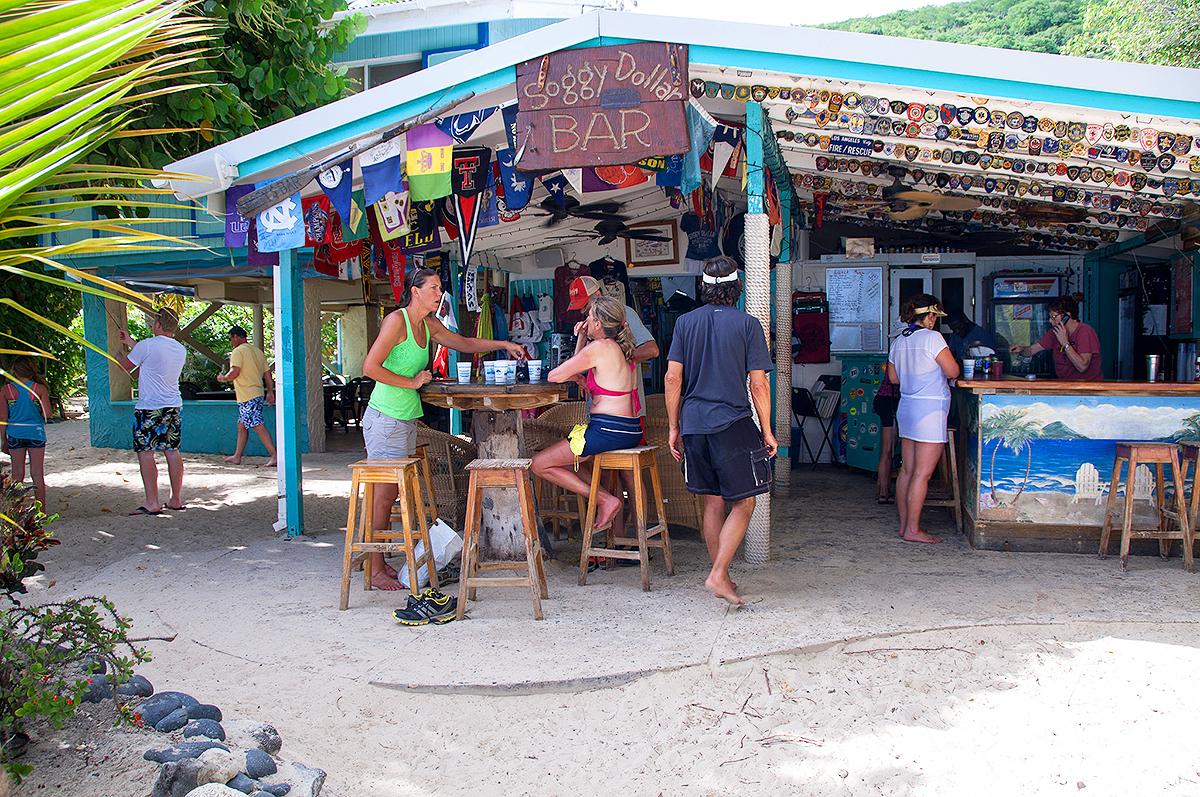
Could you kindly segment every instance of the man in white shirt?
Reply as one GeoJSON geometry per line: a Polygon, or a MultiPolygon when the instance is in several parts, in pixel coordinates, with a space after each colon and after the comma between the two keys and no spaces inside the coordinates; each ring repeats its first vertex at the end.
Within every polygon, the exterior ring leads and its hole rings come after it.
{"type": "Polygon", "coordinates": [[[141,341],[134,340],[126,330],[119,335],[122,346],[113,356],[128,372],[137,371],[138,393],[133,430],[133,445],[138,457],[146,501],[130,515],[161,515],[163,508],[177,512],[186,509],[182,499],[183,463],[180,452],[182,399],[179,387],[180,375],[186,359],[186,348],[172,338],[178,329],[178,317],[172,309],[164,308],[148,318],[154,336],[141,341]],[[160,502],[158,488],[158,471],[155,458],[155,451],[162,451],[166,460],[172,493],[166,504],[160,502]],[[124,350],[127,345],[130,349],[127,355],[124,350]]]}

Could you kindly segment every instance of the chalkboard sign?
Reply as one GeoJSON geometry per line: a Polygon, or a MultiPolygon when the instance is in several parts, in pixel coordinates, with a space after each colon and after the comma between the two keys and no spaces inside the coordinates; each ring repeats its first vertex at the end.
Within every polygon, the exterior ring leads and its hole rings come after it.
{"type": "Polygon", "coordinates": [[[847,267],[826,269],[826,292],[829,305],[831,350],[835,352],[876,352],[886,350],[886,340],[884,336],[884,294],[883,271],[881,267],[847,267]]]}

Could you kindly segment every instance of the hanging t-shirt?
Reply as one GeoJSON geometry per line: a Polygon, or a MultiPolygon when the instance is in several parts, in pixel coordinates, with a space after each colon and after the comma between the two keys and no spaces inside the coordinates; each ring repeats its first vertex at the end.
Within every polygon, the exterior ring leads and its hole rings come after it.
{"type": "Polygon", "coordinates": [[[599,280],[611,277],[619,281],[624,287],[626,296],[629,292],[629,280],[626,263],[606,256],[589,263],[590,275],[599,280]]]}
{"type": "Polygon", "coordinates": [[[689,212],[682,216],[679,223],[679,227],[688,237],[687,259],[698,260],[705,260],[720,255],[716,240],[716,234],[714,230],[706,226],[697,214],[689,212]]]}
{"type": "Polygon", "coordinates": [[[554,273],[554,300],[556,327],[560,332],[571,333],[575,324],[583,319],[582,313],[568,309],[570,298],[569,293],[571,282],[575,279],[582,276],[590,276],[590,267],[580,264],[566,264],[557,268],[554,273]]]}

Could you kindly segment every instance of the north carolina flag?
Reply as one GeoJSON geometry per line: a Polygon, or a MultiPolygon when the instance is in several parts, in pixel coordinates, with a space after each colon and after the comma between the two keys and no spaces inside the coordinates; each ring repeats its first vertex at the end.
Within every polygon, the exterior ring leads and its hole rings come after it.
{"type": "Polygon", "coordinates": [[[451,171],[453,156],[452,139],[431,122],[414,128],[407,133],[407,168],[410,198],[414,201],[433,200],[449,195],[451,191],[451,171]]]}

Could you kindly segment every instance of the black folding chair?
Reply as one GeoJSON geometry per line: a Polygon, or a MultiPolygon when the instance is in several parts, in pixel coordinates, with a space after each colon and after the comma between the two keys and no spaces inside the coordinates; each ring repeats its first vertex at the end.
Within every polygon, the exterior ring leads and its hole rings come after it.
{"type": "MultiPolygon", "coordinates": [[[[799,440],[807,452],[811,464],[814,469],[827,446],[831,452],[831,461],[837,462],[835,446],[831,437],[841,401],[840,391],[824,389],[818,389],[816,393],[805,388],[792,388],[792,410],[798,425],[799,440]],[[814,418],[821,431],[821,440],[815,455],[804,433],[805,424],[809,418],[814,418]]],[[[798,467],[800,460],[800,445],[792,445],[793,467],[798,467]]],[[[823,384],[819,379],[816,387],[821,388],[823,384]]]]}

